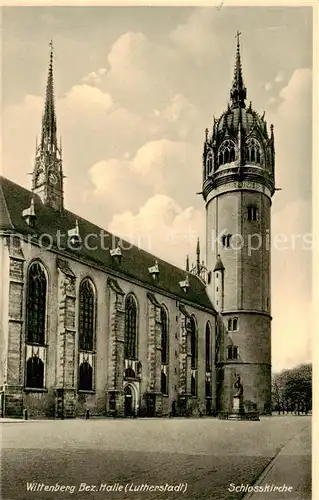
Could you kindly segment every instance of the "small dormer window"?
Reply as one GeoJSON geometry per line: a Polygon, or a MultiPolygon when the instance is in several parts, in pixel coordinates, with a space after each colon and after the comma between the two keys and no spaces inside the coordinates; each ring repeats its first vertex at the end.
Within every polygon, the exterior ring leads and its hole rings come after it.
{"type": "Polygon", "coordinates": [[[26,222],[30,227],[34,227],[36,218],[35,207],[34,202],[34,198],[32,198],[31,201],[30,205],[27,209],[23,210],[22,215],[26,222]]]}
{"type": "Polygon", "coordinates": [[[219,149],[218,156],[218,166],[223,165],[235,161],[235,146],[234,142],[230,140],[225,140],[221,145],[219,149]]]}
{"type": "Polygon", "coordinates": [[[68,235],[69,245],[70,243],[72,247],[75,247],[79,245],[81,241],[80,236],[78,221],[76,219],[75,226],[75,227],[69,230],[68,231],[68,235]]]}
{"type": "Polygon", "coordinates": [[[117,248],[111,249],[110,250],[110,254],[112,258],[116,264],[120,264],[121,263],[122,255],[122,251],[120,246],[115,247],[117,248]]]}
{"type": "Polygon", "coordinates": [[[158,263],[159,262],[155,261],[155,265],[148,268],[149,273],[151,274],[154,280],[158,279],[159,273],[159,268],[158,263]]]}
{"type": "Polygon", "coordinates": [[[184,290],[185,294],[187,292],[190,285],[189,284],[188,275],[185,280],[180,282],[179,283],[180,287],[184,290]]]}

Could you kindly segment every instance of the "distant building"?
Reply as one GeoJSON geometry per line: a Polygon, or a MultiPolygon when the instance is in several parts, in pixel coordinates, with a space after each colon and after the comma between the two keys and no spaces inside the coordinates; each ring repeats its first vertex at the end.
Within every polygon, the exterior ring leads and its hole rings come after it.
{"type": "Polygon", "coordinates": [[[204,410],[209,414],[231,410],[235,377],[239,372],[243,384],[245,405],[257,407],[262,414],[271,410],[271,328],[270,251],[269,238],[271,198],[274,193],[274,138],[272,125],[269,133],[264,118],[246,104],[246,90],[243,81],[238,40],[234,79],[227,110],[213,122],[212,132],[206,131],[204,146],[202,194],[206,204],[206,263],[201,262],[199,242],[196,253],[196,264],[190,269],[187,257],[186,270],[180,269],[116,237],[67,210],[64,205],[62,151],[58,142],[53,83],[53,57],[51,52],[40,143],[37,145],[31,191],[5,179],[1,179],[1,268],[2,272],[0,382],[2,416],[21,416],[25,407],[31,416],[72,417],[83,415],[88,408],[93,415],[131,415],[166,416],[172,412],[183,415],[204,410]]]}

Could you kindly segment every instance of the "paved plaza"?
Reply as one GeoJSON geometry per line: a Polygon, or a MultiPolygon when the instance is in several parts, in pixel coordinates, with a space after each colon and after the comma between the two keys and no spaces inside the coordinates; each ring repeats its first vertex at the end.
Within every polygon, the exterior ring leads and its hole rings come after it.
{"type": "Polygon", "coordinates": [[[311,417],[282,416],[261,418],[260,422],[225,421],[214,419],[159,419],[34,421],[2,423],[2,500],[29,499],[85,499],[158,500],[179,498],[215,500],[248,498],[247,491],[236,491],[235,486],[258,484],[258,480],[275,457],[281,456],[281,470],[285,471],[284,477],[273,473],[275,485],[280,486],[285,483],[293,488],[292,493],[271,495],[269,498],[310,499],[311,449],[311,417]]]}

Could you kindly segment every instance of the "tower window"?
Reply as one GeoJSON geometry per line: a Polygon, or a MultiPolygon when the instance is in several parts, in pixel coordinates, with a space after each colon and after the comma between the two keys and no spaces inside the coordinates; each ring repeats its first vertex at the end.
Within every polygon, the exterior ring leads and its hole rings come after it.
{"type": "Polygon", "coordinates": [[[228,321],[228,331],[237,331],[238,329],[238,318],[236,317],[234,318],[229,318],[228,321]]]}
{"type": "Polygon", "coordinates": [[[247,210],[248,212],[248,220],[251,221],[257,221],[258,219],[258,207],[256,206],[248,206],[247,210]]]}
{"type": "Polygon", "coordinates": [[[236,346],[228,346],[227,349],[227,359],[230,360],[237,360],[238,358],[238,347],[236,346]]]}
{"type": "Polygon", "coordinates": [[[222,245],[223,247],[228,248],[230,247],[231,237],[233,236],[230,234],[226,234],[228,235],[223,235],[221,239],[222,245]]]}
{"type": "Polygon", "coordinates": [[[218,156],[218,166],[222,165],[235,161],[235,145],[232,141],[228,140],[227,140],[222,143],[222,144],[219,149],[218,156]]]}
{"type": "Polygon", "coordinates": [[[211,282],[211,271],[209,271],[207,277],[207,281],[209,285],[211,282]]]}
{"type": "Polygon", "coordinates": [[[246,147],[246,161],[252,163],[261,164],[261,150],[259,142],[254,138],[250,138],[247,142],[246,147]]]}

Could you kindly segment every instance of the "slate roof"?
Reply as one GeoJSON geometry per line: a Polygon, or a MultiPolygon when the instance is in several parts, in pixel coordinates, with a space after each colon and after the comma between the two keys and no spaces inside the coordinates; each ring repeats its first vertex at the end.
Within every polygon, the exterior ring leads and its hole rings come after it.
{"type": "MultiPolygon", "coordinates": [[[[57,250],[57,235],[59,230],[66,237],[61,240],[64,246],[59,248],[59,252],[70,259],[75,258],[89,265],[96,265],[113,275],[122,276],[126,280],[134,279],[154,290],[172,295],[178,299],[208,309],[214,314],[217,314],[207,294],[205,284],[196,276],[188,272],[189,287],[186,293],[180,286],[178,282],[185,281],[186,271],[175,266],[139,248],[128,243],[121,246],[122,250],[121,262],[117,264],[117,259],[111,256],[109,249],[116,247],[120,239],[108,232],[86,220],[66,210],[61,213],[55,211],[51,207],[44,205],[39,197],[28,190],[0,176],[1,183],[0,194],[1,209],[0,214],[0,229],[17,232],[25,236],[32,235],[32,241],[37,242],[40,236],[42,237],[42,244],[46,245],[45,233],[53,243],[53,251],[57,250]],[[104,234],[104,248],[100,245],[95,249],[85,248],[83,244],[77,249],[70,250],[65,243],[68,231],[75,228],[77,220],[82,242],[88,234],[104,234]],[[22,216],[22,212],[30,206],[32,197],[34,198],[34,203],[36,216],[35,227],[30,227],[22,216]],[[159,268],[159,274],[155,280],[148,270],[154,265],[156,260],[159,268]]],[[[88,240],[93,245],[92,240],[88,240]]]]}

